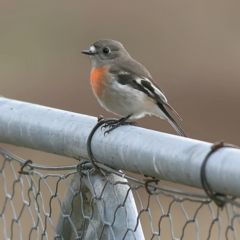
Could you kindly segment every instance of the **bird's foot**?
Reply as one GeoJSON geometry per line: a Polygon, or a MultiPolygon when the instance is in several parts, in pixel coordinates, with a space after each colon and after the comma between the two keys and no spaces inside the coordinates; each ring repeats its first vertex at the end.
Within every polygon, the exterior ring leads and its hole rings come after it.
{"type": "Polygon", "coordinates": [[[103,125],[101,129],[104,128],[109,127],[109,129],[108,130],[104,132],[104,135],[109,133],[120,126],[126,125],[137,126],[137,123],[135,122],[126,122],[127,119],[130,118],[131,115],[127,115],[129,116],[116,120],[111,119],[103,125]]]}

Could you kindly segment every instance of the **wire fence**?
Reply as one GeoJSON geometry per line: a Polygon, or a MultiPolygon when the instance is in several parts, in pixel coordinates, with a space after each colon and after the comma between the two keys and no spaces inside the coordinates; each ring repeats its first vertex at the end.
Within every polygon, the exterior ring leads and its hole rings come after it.
{"type": "Polygon", "coordinates": [[[240,214],[239,199],[227,203],[220,209],[203,194],[181,190],[167,186],[150,179],[146,181],[144,176],[130,176],[101,164],[97,163],[101,171],[94,170],[88,162],[83,161],[77,166],[56,167],[44,166],[29,164],[23,167],[22,174],[18,173],[26,161],[0,148],[0,194],[0,239],[104,239],[198,239],[240,239],[240,214]]]}

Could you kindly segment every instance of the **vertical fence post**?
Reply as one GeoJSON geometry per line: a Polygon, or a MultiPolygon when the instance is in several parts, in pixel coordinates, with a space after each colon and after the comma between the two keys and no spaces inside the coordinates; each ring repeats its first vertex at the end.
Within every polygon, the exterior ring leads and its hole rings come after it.
{"type": "Polygon", "coordinates": [[[138,214],[134,199],[129,185],[126,179],[112,174],[103,175],[100,171],[85,170],[82,176],[76,173],[72,180],[61,207],[61,212],[56,230],[57,234],[55,239],[61,239],[61,235],[65,239],[82,239],[96,239],[107,240],[114,239],[118,240],[123,239],[127,240],[138,239],[138,240],[145,239],[140,222],[138,218],[138,214]]]}

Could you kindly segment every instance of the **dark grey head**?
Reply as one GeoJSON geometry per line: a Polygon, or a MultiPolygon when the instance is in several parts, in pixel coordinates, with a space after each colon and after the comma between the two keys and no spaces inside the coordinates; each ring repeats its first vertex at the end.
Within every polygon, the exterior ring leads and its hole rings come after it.
{"type": "Polygon", "coordinates": [[[120,42],[109,39],[103,39],[97,41],[93,44],[92,45],[89,50],[86,50],[82,51],[82,53],[90,56],[92,62],[92,66],[93,68],[103,66],[111,63],[118,59],[127,57],[131,57],[120,42]]]}

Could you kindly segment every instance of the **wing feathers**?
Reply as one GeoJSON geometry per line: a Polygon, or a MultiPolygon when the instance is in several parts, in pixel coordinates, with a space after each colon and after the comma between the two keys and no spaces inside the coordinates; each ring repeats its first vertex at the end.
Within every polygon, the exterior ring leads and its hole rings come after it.
{"type": "Polygon", "coordinates": [[[127,61],[128,64],[126,64],[126,61],[119,62],[119,64],[117,67],[113,65],[109,68],[109,72],[115,75],[116,79],[119,83],[124,85],[128,85],[133,88],[143,92],[148,96],[156,101],[158,106],[165,115],[168,121],[177,132],[183,136],[187,136],[184,132],[174,119],[170,115],[165,108],[166,107],[172,111],[180,120],[182,120],[180,116],[171,106],[168,102],[162,90],[152,78],[150,74],[144,66],[137,62],[132,58],[131,61],[127,61]],[[136,72],[138,73],[136,76],[136,72]]]}
{"type": "Polygon", "coordinates": [[[150,80],[147,78],[141,77],[137,77],[127,72],[123,71],[117,71],[119,72],[114,72],[115,74],[117,73],[117,80],[120,84],[127,85],[127,84],[138,90],[143,92],[149,96],[150,97],[156,100],[156,102],[164,105],[170,109],[181,121],[182,119],[179,114],[175,111],[167,101],[167,99],[163,93],[159,88],[158,86],[154,86],[157,84],[155,84],[150,80]]]}

